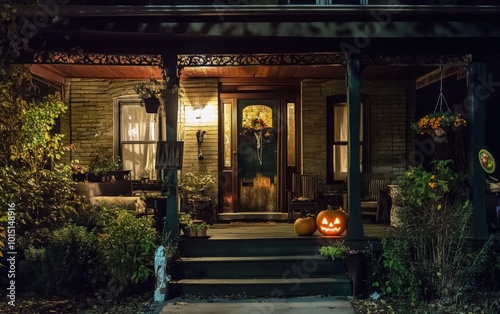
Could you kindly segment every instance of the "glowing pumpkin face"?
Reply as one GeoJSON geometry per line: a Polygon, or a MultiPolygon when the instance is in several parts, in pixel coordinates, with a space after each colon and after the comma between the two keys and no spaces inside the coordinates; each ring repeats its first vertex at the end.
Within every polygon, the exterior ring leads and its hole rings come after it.
{"type": "Polygon", "coordinates": [[[345,231],[347,222],[347,218],[344,212],[340,210],[327,209],[322,211],[318,214],[316,222],[317,222],[317,227],[320,232],[325,235],[339,235],[345,231]]]}

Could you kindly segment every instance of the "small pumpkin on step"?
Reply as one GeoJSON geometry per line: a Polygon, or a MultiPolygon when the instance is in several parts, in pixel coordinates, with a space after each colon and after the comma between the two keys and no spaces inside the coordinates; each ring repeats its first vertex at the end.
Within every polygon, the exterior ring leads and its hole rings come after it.
{"type": "Polygon", "coordinates": [[[315,217],[306,217],[304,218],[299,218],[295,220],[294,225],[294,229],[297,234],[303,236],[309,236],[315,233],[317,229],[316,222],[314,218],[315,217]]]}

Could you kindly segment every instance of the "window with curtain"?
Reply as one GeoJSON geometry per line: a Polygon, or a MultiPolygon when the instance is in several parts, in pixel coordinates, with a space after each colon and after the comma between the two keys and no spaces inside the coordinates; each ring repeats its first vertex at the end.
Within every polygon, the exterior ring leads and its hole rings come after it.
{"type": "MultiPolygon", "coordinates": [[[[328,152],[329,162],[328,168],[329,174],[329,181],[342,181],[346,179],[348,170],[348,130],[349,126],[348,115],[348,107],[346,102],[334,102],[332,106],[331,104],[327,113],[328,119],[328,129],[330,130],[328,136],[328,146],[330,151],[328,152]]],[[[360,171],[363,172],[363,141],[364,137],[363,126],[364,122],[363,115],[363,104],[361,104],[360,127],[360,171]]]]}
{"type": "Polygon", "coordinates": [[[142,175],[145,171],[149,172],[149,179],[156,179],[155,165],[156,147],[156,143],[159,137],[158,133],[159,129],[157,120],[155,114],[147,114],[143,106],[138,103],[121,103],[120,108],[120,144],[122,161],[124,170],[132,170],[131,176],[133,180],[140,180],[142,175]]]}

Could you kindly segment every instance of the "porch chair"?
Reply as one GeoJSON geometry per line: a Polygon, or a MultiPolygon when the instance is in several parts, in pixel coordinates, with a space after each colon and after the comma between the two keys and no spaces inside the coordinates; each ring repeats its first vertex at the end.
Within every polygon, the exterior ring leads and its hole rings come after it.
{"type": "Polygon", "coordinates": [[[316,187],[317,183],[317,179],[315,175],[300,175],[293,173],[292,176],[291,188],[288,192],[288,222],[290,223],[294,222],[293,216],[295,212],[300,212],[301,217],[305,217],[307,213],[312,213],[317,214],[317,191],[316,187]]]}
{"type": "Polygon", "coordinates": [[[374,220],[378,222],[382,217],[383,211],[387,208],[388,186],[391,181],[381,174],[362,174],[361,181],[361,211],[363,216],[374,216],[374,220]]]}

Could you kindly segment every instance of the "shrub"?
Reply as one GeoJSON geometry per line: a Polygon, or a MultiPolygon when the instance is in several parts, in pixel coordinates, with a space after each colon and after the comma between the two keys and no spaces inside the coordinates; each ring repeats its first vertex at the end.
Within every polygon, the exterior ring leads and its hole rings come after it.
{"type": "Polygon", "coordinates": [[[396,233],[396,239],[387,239],[383,244],[383,269],[387,275],[377,282],[383,292],[400,297],[410,297],[415,300],[440,300],[446,302],[455,302],[457,296],[470,293],[479,284],[479,280],[486,269],[487,261],[490,255],[489,242],[475,245],[468,239],[471,224],[472,210],[469,200],[469,192],[465,178],[453,171],[451,161],[436,160],[431,163],[432,168],[429,172],[422,166],[414,167],[398,178],[398,191],[395,203],[399,208],[398,214],[399,224],[396,233]]]}
{"type": "Polygon", "coordinates": [[[111,219],[108,224],[104,226],[103,233],[98,236],[98,248],[99,256],[108,277],[108,288],[115,294],[119,294],[131,283],[145,282],[153,273],[152,268],[154,252],[157,246],[155,243],[157,237],[155,229],[151,227],[149,220],[136,218],[134,215],[124,210],[120,210],[115,220],[111,219]]]}
{"type": "Polygon", "coordinates": [[[50,233],[47,229],[40,229],[38,233],[33,233],[30,235],[38,237],[32,240],[24,238],[28,242],[24,250],[24,260],[20,263],[20,268],[23,279],[33,291],[42,294],[57,294],[68,291],[78,291],[86,285],[91,283],[96,253],[96,238],[94,234],[88,231],[83,227],[70,224],[50,233]]]}
{"type": "Polygon", "coordinates": [[[45,228],[56,229],[67,223],[67,219],[70,213],[74,213],[78,203],[75,196],[74,189],[74,183],[71,178],[71,171],[69,166],[57,165],[53,171],[45,170],[41,170],[37,172],[25,168],[17,169],[8,165],[0,170],[0,203],[5,204],[12,203],[16,204],[16,233],[23,234],[34,228],[45,228]]]}

